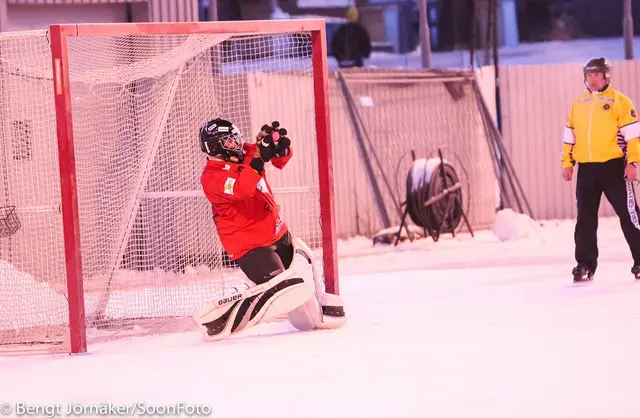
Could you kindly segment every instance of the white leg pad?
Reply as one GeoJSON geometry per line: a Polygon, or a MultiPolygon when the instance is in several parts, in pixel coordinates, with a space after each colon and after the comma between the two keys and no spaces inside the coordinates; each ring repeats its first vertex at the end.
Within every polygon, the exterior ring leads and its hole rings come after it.
{"type": "Polygon", "coordinates": [[[315,299],[312,299],[303,305],[297,308],[288,314],[288,318],[291,324],[297,329],[301,331],[309,331],[316,328],[315,324],[321,321],[321,315],[318,311],[315,299]]]}
{"type": "Polygon", "coordinates": [[[288,315],[288,319],[295,328],[302,331],[307,331],[315,329],[334,329],[342,327],[346,321],[346,317],[344,313],[344,306],[341,298],[337,295],[325,293],[322,300],[322,304],[320,306],[316,299],[309,300],[302,306],[292,311],[288,315]]]}
{"type": "MultiPolygon", "coordinates": [[[[307,263],[307,273],[302,276],[307,284],[313,290],[313,297],[303,305],[292,311],[287,315],[290,322],[297,329],[303,331],[308,331],[314,329],[333,329],[341,327],[345,322],[344,306],[341,296],[325,293],[324,288],[324,284],[315,271],[313,253],[300,238],[293,238],[294,254],[294,259],[298,260],[300,267],[303,263],[307,263]]],[[[302,270],[301,266],[298,271],[302,270]]]]}
{"type": "Polygon", "coordinates": [[[313,291],[294,269],[289,269],[267,282],[242,292],[235,293],[208,303],[201,307],[192,317],[203,332],[203,339],[211,341],[217,341],[260,323],[270,322],[279,317],[284,316],[304,304],[313,297],[313,291]]]}
{"type": "Polygon", "coordinates": [[[344,306],[340,296],[324,293],[324,284],[315,273],[315,269],[312,251],[298,238],[293,238],[294,255],[290,268],[267,282],[210,302],[201,307],[192,317],[202,330],[205,340],[216,341],[224,338],[260,323],[265,323],[286,315],[295,328],[305,331],[316,329],[329,329],[341,327],[345,321],[344,306]]]}
{"type": "Polygon", "coordinates": [[[321,329],[334,329],[342,327],[346,321],[346,317],[344,311],[344,306],[342,298],[338,295],[326,293],[323,295],[322,306],[322,312],[321,321],[315,324],[316,328],[321,329]]]}

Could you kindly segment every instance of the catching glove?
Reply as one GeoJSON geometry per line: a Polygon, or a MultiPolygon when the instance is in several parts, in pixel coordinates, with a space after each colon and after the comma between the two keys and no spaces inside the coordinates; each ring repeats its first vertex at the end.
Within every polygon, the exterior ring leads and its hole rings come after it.
{"type": "Polygon", "coordinates": [[[257,144],[261,159],[266,162],[275,156],[279,157],[286,156],[289,152],[290,145],[291,141],[287,136],[287,130],[280,127],[279,121],[274,121],[271,126],[267,125],[263,125],[260,132],[257,137],[257,144]]]}
{"type": "Polygon", "coordinates": [[[274,155],[278,157],[283,157],[289,154],[290,152],[290,146],[291,142],[289,138],[283,135],[286,135],[286,129],[282,129],[280,130],[285,132],[281,134],[279,140],[276,144],[275,152],[274,155]]]}

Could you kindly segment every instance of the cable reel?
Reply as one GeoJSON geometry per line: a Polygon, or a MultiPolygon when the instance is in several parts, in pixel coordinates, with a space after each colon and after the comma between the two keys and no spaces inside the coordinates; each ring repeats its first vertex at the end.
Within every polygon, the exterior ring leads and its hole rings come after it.
{"type": "Polygon", "coordinates": [[[406,180],[406,212],[414,224],[425,229],[425,235],[430,234],[436,242],[442,233],[451,233],[455,235],[455,231],[464,217],[466,222],[462,201],[463,197],[461,182],[455,168],[440,155],[440,158],[418,159],[414,160],[406,180]]]}

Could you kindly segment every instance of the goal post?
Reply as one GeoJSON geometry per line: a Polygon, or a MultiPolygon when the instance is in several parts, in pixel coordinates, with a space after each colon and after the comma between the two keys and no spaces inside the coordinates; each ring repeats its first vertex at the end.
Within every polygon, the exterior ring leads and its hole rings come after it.
{"type": "MultiPolygon", "coordinates": [[[[49,30],[23,34],[24,39],[39,38],[25,44],[19,59],[0,67],[0,75],[18,93],[31,94],[34,78],[24,74],[37,71],[39,101],[55,115],[55,132],[38,139],[56,145],[57,163],[32,172],[29,176],[49,176],[60,184],[48,199],[60,209],[50,215],[58,227],[51,227],[50,247],[60,248],[60,258],[50,261],[56,265],[56,286],[39,271],[47,269],[40,260],[36,269],[29,247],[37,235],[37,226],[26,220],[12,239],[23,243],[18,247],[0,242],[0,259],[12,263],[11,268],[29,275],[54,295],[66,298],[68,323],[55,325],[67,330],[54,345],[57,351],[82,353],[90,343],[119,337],[195,329],[190,316],[202,303],[245,285],[243,274],[225,253],[216,234],[209,203],[200,189],[199,178],[207,158],[199,149],[198,134],[201,124],[217,116],[230,119],[240,126],[245,137],[251,141],[262,125],[277,119],[288,129],[295,155],[282,171],[269,166],[266,173],[292,233],[304,239],[315,252],[327,292],[339,293],[338,280],[328,89],[327,51],[324,19],[303,20],[218,22],[52,25],[49,30]],[[50,48],[43,52],[43,31],[50,48]]],[[[52,324],[19,306],[9,306],[15,318],[0,327],[0,354],[37,349],[44,344],[38,334],[49,334],[52,324]],[[27,316],[39,325],[26,334],[20,329],[27,316]]],[[[20,200],[22,189],[8,187],[4,199],[8,205],[20,200]]],[[[33,123],[46,125],[42,112],[32,112],[33,123]]],[[[0,113],[3,125],[13,120],[9,111],[0,113]]],[[[8,272],[5,279],[0,268],[0,283],[13,280],[8,272]]],[[[16,164],[5,156],[3,166],[12,167],[16,164]]],[[[0,61],[3,57],[2,35],[0,39],[0,61]]],[[[43,157],[34,151],[34,163],[43,157]]],[[[11,97],[3,106],[10,108],[11,97]]]]}
{"type": "MultiPolygon", "coordinates": [[[[55,108],[57,131],[60,184],[60,203],[62,218],[67,290],[69,308],[69,349],[71,353],[81,353],[87,351],[84,295],[80,245],[80,230],[78,204],[73,136],[73,127],[71,115],[71,102],[69,86],[69,73],[66,69],[68,60],[66,36],[64,27],[56,26],[50,28],[50,35],[53,77],[55,97],[55,108]]],[[[67,27],[66,32],[71,32],[67,27]]]]}

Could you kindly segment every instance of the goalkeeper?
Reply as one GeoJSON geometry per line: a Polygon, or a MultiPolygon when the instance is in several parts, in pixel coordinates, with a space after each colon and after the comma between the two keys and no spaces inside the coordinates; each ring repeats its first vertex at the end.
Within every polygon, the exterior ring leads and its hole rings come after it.
{"type": "Polygon", "coordinates": [[[247,143],[236,125],[225,119],[215,119],[204,124],[200,130],[201,150],[207,154],[207,162],[201,177],[201,183],[205,194],[212,206],[213,218],[222,244],[231,259],[237,263],[253,285],[248,289],[205,304],[193,316],[208,340],[219,340],[253,326],[285,315],[297,329],[336,328],[342,325],[345,319],[341,297],[324,293],[323,285],[315,272],[312,251],[298,238],[292,237],[281,215],[265,175],[265,162],[282,170],[292,156],[291,142],[285,129],[280,127],[278,122],[263,126],[254,144],[247,143]]]}

